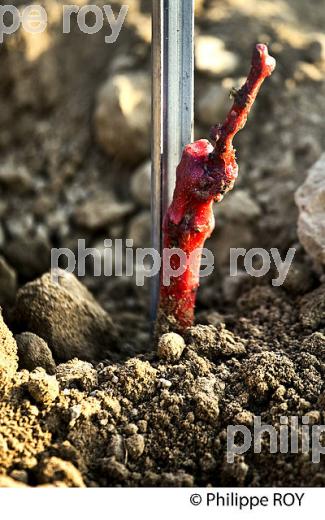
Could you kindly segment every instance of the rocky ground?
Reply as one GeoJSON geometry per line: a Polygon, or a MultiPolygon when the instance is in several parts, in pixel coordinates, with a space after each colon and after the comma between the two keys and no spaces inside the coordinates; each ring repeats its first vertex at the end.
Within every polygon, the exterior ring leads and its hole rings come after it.
{"type": "MultiPolygon", "coordinates": [[[[213,0],[197,2],[196,69],[196,137],[207,137],[211,125],[223,118],[230,105],[229,92],[247,72],[253,42],[268,42],[278,68],[264,86],[245,130],[236,139],[240,176],[233,192],[216,208],[216,229],[208,244],[217,259],[214,274],[203,282],[198,295],[197,324],[182,337],[170,332],[158,338],[158,345],[149,338],[148,287],[136,287],[133,277],[92,277],[89,272],[81,280],[59,271],[59,285],[52,282],[49,272],[51,247],[77,248],[77,239],[84,238],[88,247],[103,249],[104,238],[132,238],[135,246],[149,246],[150,164],[150,2],[131,0],[127,18],[116,44],[104,45],[108,28],[93,36],[84,36],[75,26],[71,35],[61,35],[61,4],[55,0],[46,0],[49,26],[42,38],[19,31],[1,44],[0,105],[0,300],[3,318],[0,323],[0,486],[71,486],[324,485],[324,462],[311,463],[309,454],[270,454],[266,437],[261,454],[245,453],[230,464],[226,461],[226,426],[243,424],[252,430],[254,415],[280,430],[280,416],[308,416],[311,425],[325,424],[324,400],[325,344],[325,217],[324,213],[325,73],[325,17],[321,1],[213,0]],[[283,259],[290,247],[297,250],[283,287],[272,287],[275,269],[262,278],[250,278],[242,269],[236,278],[229,277],[229,248],[278,248],[283,259]]],[[[118,10],[119,2],[109,2],[118,10]]]]}

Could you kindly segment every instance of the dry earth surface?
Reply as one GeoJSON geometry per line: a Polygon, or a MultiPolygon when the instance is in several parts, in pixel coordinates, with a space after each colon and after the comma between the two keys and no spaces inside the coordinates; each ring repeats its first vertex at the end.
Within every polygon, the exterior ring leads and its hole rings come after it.
{"type": "MultiPolygon", "coordinates": [[[[50,25],[42,37],[32,37],[21,30],[0,46],[0,299],[3,317],[0,322],[0,486],[189,486],[194,485],[321,486],[325,485],[325,463],[312,464],[310,454],[270,454],[267,435],[260,455],[249,451],[230,464],[226,460],[226,426],[243,424],[252,430],[254,415],[279,430],[281,416],[308,416],[311,425],[325,424],[325,373],[324,182],[310,178],[296,196],[300,209],[299,226],[295,194],[325,149],[325,13],[322,0],[209,0],[197,2],[196,95],[196,136],[207,137],[211,124],[221,121],[230,105],[229,92],[247,72],[253,42],[267,42],[277,61],[277,70],[265,84],[245,130],[236,139],[240,174],[236,187],[216,209],[216,229],[208,244],[217,259],[214,274],[203,282],[198,295],[197,324],[182,336],[168,332],[154,342],[150,337],[148,287],[136,287],[133,277],[98,278],[88,274],[80,280],[61,271],[56,285],[49,275],[51,247],[77,248],[77,238],[85,238],[88,247],[103,247],[104,238],[133,238],[135,246],[149,246],[150,64],[150,1],[130,0],[129,12],[116,44],[104,45],[108,28],[93,36],[83,35],[74,24],[71,35],[61,33],[61,2],[45,0],[50,25]],[[283,259],[291,246],[297,251],[285,282],[280,288],[271,286],[276,270],[261,278],[251,278],[242,270],[236,278],[229,277],[229,247],[278,249],[283,259]]],[[[324,180],[325,166],[324,156],[315,169],[324,180]]]]}

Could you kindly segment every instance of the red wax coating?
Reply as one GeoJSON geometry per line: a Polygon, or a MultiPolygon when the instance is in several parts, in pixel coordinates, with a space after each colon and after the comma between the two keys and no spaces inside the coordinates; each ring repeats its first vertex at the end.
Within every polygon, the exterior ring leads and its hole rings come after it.
{"type": "Polygon", "coordinates": [[[223,124],[218,124],[211,129],[211,137],[215,142],[214,147],[207,139],[202,139],[186,146],[176,173],[176,183],[172,202],[164,218],[163,225],[163,249],[179,248],[186,254],[187,264],[183,274],[170,278],[170,285],[164,284],[164,276],[170,268],[177,270],[181,264],[179,258],[175,255],[163,262],[161,275],[159,315],[171,319],[177,329],[181,330],[193,325],[196,294],[198,289],[202,247],[214,228],[213,202],[220,202],[226,192],[232,189],[238,174],[238,167],[232,142],[236,133],[244,127],[247,117],[263,81],[275,69],[275,59],[268,54],[267,45],[259,44],[254,47],[250,71],[244,85],[237,91],[233,92],[234,102],[223,124]],[[191,268],[188,261],[193,250],[199,251],[194,262],[192,256],[191,268]]]}

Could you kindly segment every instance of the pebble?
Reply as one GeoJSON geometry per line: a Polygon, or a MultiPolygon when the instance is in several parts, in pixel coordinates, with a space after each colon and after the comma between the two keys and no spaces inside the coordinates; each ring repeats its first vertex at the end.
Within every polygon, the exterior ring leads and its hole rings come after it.
{"type": "Polygon", "coordinates": [[[22,236],[13,239],[6,243],[4,250],[5,255],[8,259],[13,267],[20,275],[26,279],[31,279],[45,272],[50,267],[51,255],[51,245],[48,240],[41,237],[34,237],[22,236]]]}
{"type": "Polygon", "coordinates": [[[261,215],[261,209],[257,202],[253,200],[250,194],[247,190],[240,189],[233,191],[230,196],[224,198],[221,203],[215,205],[215,212],[219,219],[221,217],[227,221],[242,222],[248,222],[255,219],[261,215]]]}
{"type": "Polygon", "coordinates": [[[124,462],[125,458],[125,453],[124,440],[121,434],[113,434],[110,440],[107,448],[107,452],[109,456],[115,457],[116,460],[120,462],[124,462]]]}
{"type": "Polygon", "coordinates": [[[10,266],[2,256],[0,256],[0,305],[9,304],[13,303],[15,299],[17,288],[17,278],[15,270],[10,266]]]}
{"type": "Polygon", "coordinates": [[[199,121],[204,124],[209,126],[209,127],[224,120],[229,109],[232,103],[230,96],[230,92],[232,88],[239,88],[244,82],[243,78],[225,78],[219,83],[214,82],[206,84],[197,102],[197,116],[199,121]]]}
{"type": "Polygon", "coordinates": [[[97,96],[95,115],[95,130],[98,142],[107,154],[116,157],[125,163],[136,164],[149,155],[150,151],[151,113],[150,77],[146,72],[138,71],[112,75],[101,88],[97,96]]]}
{"type": "Polygon", "coordinates": [[[145,433],[147,432],[148,424],[146,420],[139,420],[137,424],[138,424],[138,426],[140,433],[145,433]]]}
{"type": "Polygon", "coordinates": [[[230,302],[234,302],[240,295],[245,284],[248,285],[251,279],[249,274],[244,271],[238,270],[237,275],[235,276],[224,276],[222,283],[222,290],[226,301],[230,302]]]}
{"type": "MultiPolygon", "coordinates": [[[[283,288],[285,289],[293,295],[304,294],[313,288],[314,280],[313,274],[308,265],[304,263],[293,260],[288,271],[283,283],[283,288]]],[[[279,276],[282,276],[282,269],[278,267],[279,276]]]]}
{"type": "Polygon", "coordinates": [[[19,192],[23,192],[31,188],[32,184],[32,179],[30,173],[24,165],[16,165],[11,158],[9,160],[0,166],[0,185],[13,191],[19,192]]]}
{"type": "Polygon", "coordinates": [[[158,380],[158,381],[163,388],[170,388],[172,386],[172,382],[168,380],[162,378],[158,380]]]}
{"type": "Polygon", "coordinates": [[[295,200],[299,210],[298,227],[298,236],[301,243],[307,252],[317,263],[325,265],[325,153],[323,153],[317,162],[309,170],[305,181],[298,189],[295,194],[295,200]]]}
{"type": "Polygon", "coordinates": [[[73,217],[74,222],[78,225],[90,231],[95,231],[108,225],[118,223],[128,215],[133,210],[134,206],[131,202],[119,202],[111,192],[99,192],[87,200],[82,204],[76,208],[73,217]]]}
{"type": "Polygon", "coordinates": [[[196,37],[195,48],[195,65],[197,70],[202,73],[223,76],[234,73],[239,63],[238,57],[232,52],[225,49],[224,41],[214,36],[204,35],[200,35],[196,37]]]}
{"type": "Polygon", "coordinates": [[[35,222],[32,214],[26,213],[23,217],[17,218],[17,215],[11,215],[6,216],[5,223],[6,232],[11,239],[22,238],[27,234],[31,234],[35,225],[35,222]]]}
{"type": "Polygon", "coordinates": [[[315,65],[311,63],[298,62],[294,76],[294,79],[298,82],[314,81],[315,82],[323,82],[324,78],[323,72],[315,65]]]}
{"type": "Polygon", "coordinates": [[[38,367],[42,367],[47,373],[51,375],[55,374],[56,366],[52,353],[45,341],[37,335],[30,332],[25,332],[15,336],[15,338],[17,343],[19,362],[20,367],[32,371],[38,367]]]}
{"type": "Polygon", "coordinates": [[[28,483],[28,473],[24,470],[15,469],[10,472],[10,477],[17,481],[22,482],[26,484],[28,483]]]}
{"type": "Polygon", "coordinates": [[[138,428],[136,424],[132,423],[130,423],[126,425],[124,429],[124,433],[127,435],[133,435],[137,433],[138,432],[138,428]]]}
{"type": "Polygon", "coordinates": [[[125,442],[129,457],[134,460],[138,459],[143,453],[145,448],[145,441],[143,435],[139,434],[135,434],[127,438],[125,442]]]}
{"type": "Polygon", "coordinates": [[[140,206],[145,207],[150,207],[151,193],[151,161],[146,161],[137,168],[133,174],[131,181],[131,192],[134,199],[140,206]]]}
{"type": "Polygon", "coordinates": [[[81,284],[74,275],[59,269],[46,274],[22,287],[18,292],[14,314],[21,327],[38,335],[46,341],[55,358],[60,361],[67,361],[76,357],[82,360],[89,361],[99,358],[104,358],[107,353],[116,348],[117,332],[111,318],[96,301],[86,287],[81,284]]]}
{"type": "Polygon", "coordinates": [[[80,405],[75,405],[70,408],[70,412],[71,420],[74,421],[80,417],[81,413],[81,405],[79,404],[80,405]]]}
{"type": "Polygon", "coordinates": [[[184,339],[178,334],[173,332],[169,332],[162,335],[159,340],[157,353],[160,358],[169,361],[174,362],[179,360],[181,356],[186,345],[184,339]]]}
{"type": "Polygon", "coordinates": [[[325,60],[325,35],[320,33],[318,33],[313,35],[312,39],[305,49],[305,54],[307,59],[313,63],[317,63],[317,62],[325,60]]]}
{"type": "Polygon", "coordinates": [[[151,239],[151,216],[149,211],[143,211],[131,219],[128,229],[126,237],[133,240],[133,247],[149,247],[151,239]]]}

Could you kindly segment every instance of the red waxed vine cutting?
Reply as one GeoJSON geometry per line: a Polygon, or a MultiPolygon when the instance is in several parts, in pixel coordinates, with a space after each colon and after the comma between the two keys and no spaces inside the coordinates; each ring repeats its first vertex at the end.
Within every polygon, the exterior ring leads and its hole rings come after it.
{"type": "Polygon", "coordinates": [[[175,254],[169,260],[169,264],[163,261],[160,289],[159,318],[173,323],[176,329],[181,330],[193,324],[196,295],[199,283],[201,252],[205,241],[211,234],[214,228],[213,202],[220,202],[225,194],[232,189],[238,174],[238,167],[232,142],[236,133],[244,127],[250,110],[265,78],[271,75],[275,67],[275,59],[270,56],[266,45],[258,44],[254,48],[250,72],[244,85],[238,90],[233,92],[234,102],[223,124],[218,124],[212,128],[211,136],[215,142],[214,147],[207,139],[202,139],[186,146],[176,173],[176,184],[172,202],[165,216],[163,224],[163,248],[171,249],[176,248],[181,249],[186,255],[186,264],[182,275],[171,277],[169,285],[164,284],[164,270],[170,267],[177,271],[180,265],[180,258],[175,254]],[[189,266],[189,257],[193,260],[189,266]],[[196,250],[198,254],[190,255],[196,250]]]}

